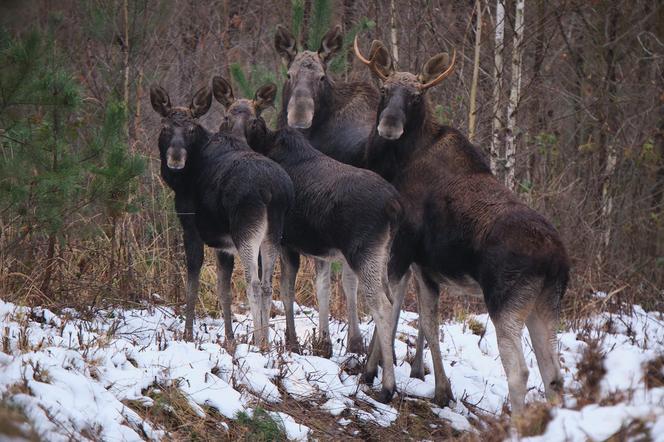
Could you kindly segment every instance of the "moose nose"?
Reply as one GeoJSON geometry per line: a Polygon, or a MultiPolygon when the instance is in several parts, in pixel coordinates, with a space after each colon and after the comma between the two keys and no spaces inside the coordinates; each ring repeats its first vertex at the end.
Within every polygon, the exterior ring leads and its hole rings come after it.
{"type": "Polygon", "coordinates": [[[167,151],[167,165],[169,169],[176,170],[180,170],[184,168],[186,163],[187,155],[186,150],[178,147],[169,147],[167,151]]]}
{"type": "Polygon", "coordinates": [[[395,140],[400,138],[403,133],[403,125],[402,120],[396,117],[391,115],[387,115],[382,117],[379,124],[377,129],[380,136],[386,139],[391,140],[395,140]]]}
{"type": "Polygon", "coordinates": [[[287,121],[289,126],[298,129],[306,129],[310,127],[312,123],[314,112],[314,100],[310,97],[300,96],[298,97],[294,97],[289,100],[287,111],[287,121]]]}

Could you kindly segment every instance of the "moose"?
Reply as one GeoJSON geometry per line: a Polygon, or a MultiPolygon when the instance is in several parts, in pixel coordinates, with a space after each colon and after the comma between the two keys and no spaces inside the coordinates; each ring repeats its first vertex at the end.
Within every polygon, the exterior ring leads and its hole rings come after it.
{"type": "MultiPolygon", "coordinates": [[[[274,46],[288,66],[287,78],[283,86],[282,103],[278,123],[279,128],[287,126],[300,130],[314,148],[341,162],[363,168],[365,143],[371,132],[379,97],[378,92],[373,85],[363,82],[342,83],[334,81],[328,73],[328,62],[343,48],[343,39],[340,26],[334,27],[324,35],[317,51],[298,50],[296,39],[290,32],[280,25],[275,33],[274,46]]],[[[349,325],[347,348],[350,352],[359,353],[363,351],[363,340],[360,334],[356,300],[357,282],[351,270],[344,266],[342,273],[342,283],[347,302],[349,325]]],[[[318,297],[321,321],[320,328],[322,339],[329,341],[329,330],[330,262],[316,260],[316,292],[318,297]]]]}
{"type": "Polygon", "coordinates": [[[400,222],[402,207],[397,191],[376,173],[339,162],[315,149],[303,134],[292,128],[284,127],[276,131],[269,130],[260,112],[274,101],[277,89],[274,84],[268,84],[258,89],[253,100],[235,98],[230,83],[221,77],[214,77],[213,82],[213,95],[226,109],[220,131],[244,137],[251,148],[273,160],[284,168],[292,180],[295,193],[294,205],[285,220],[283,240],[281,292],[287,317],[287,341],[296,342],[293,314],[294,289],[300,254],[314,257],[320,260],[341,259],[357,280],[375,322],[378,344],[384,364],[383,383],[379,398],[384,401],[390,400],[395,390],[394,370],[392,352],[390,287],[387,278],[388,262],[393,238],[400,222]]]}
{"type": "Polygon", "coordinates": [[[198,295],[199,277],[203,259],[204,244],[217,250],[218,290],[224,316],[226,340],[233,340],[230,284],[234,261],[234,253],[238,254],[244,267],[248,298],[254,323],[254,340],[260,347],[266,347],[272,291],[272,276],[279,253],[286,214],[293,204],[294,194],[292,182],[284,170],[273,161],[252,151],[243,141],[235,137],[222,134],[212,136],[197,120],[211,109],[212,91],[206,86],[197,91],[188,107],[172,107],[169,94],[160,86],[153,86],[150,91],[151,104],[155,111],[163,117],[158,143],[161,163],[161,177],[175,193],[175,207],[183,231],[187,270],[187,291],[185,336],[192,340],[195,305],[198,295]],[[259,278],[259,252],[262,270],[259,278]]]}
{"type": "MultiPolygon", "coordinates": [[[[435,402],[443,407],[454,397],[443,368],[439,344],[438,301],[441,284],[456,282],[465,286],[468,278],[481,288],[489,314],[496,328],[498,347],[507,378],[512,412],[519,413],[524,406],[528,373],[521,342],[521,335],[524,324],[528,327],[547,396],[553,400],[561,394],[562,382],[555,333],[562,299],[568,282],[569,264],[566,251],[555,228],[542,216],[522,202],[493,175],[484,155],[458,131],[436,123],[426,92],[453,73],[455,58],[443,53],[434,56],[425,63],[419,75],[395,70],[389,51],[380,41],[373,41],[367,58],[361,53],[356,36],[354,43],[355,56],[367,66],[380,84],[380,99],[375,113],[376,119],[366,147],[366,165],[394,185],[402,197],[404,218],[394,240],[389,265],[390,280],[401,279],[412,265],[418,287],[420,325],[432,354],[435,378],[435,402]]],[[[423,377],[422,354],[422,341],[410,374],[414,377],[423,377]]],[[[367,381],[376,373],[376,358],[370,359],[366,372],[367,381]]]]}

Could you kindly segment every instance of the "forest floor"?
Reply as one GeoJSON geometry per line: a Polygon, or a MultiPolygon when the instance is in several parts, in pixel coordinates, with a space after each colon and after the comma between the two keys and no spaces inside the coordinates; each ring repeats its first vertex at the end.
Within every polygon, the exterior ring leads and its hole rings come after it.
{"type": "MultiPolygon", "coordinates": [[[[303,347],[302,354],[289,353],[282,346],[285,324],[280,302],[274,302],[270,353],[262,353],[246,342],[250,319],[238,313],[233,324],[237,334],[233,349],[224,343],[223,320],[208,317],[197,320],[195,343],[182,341],[183,320],[170,306],[151,305],[136,309],[108,309],[85,315],[67,308],[56,314],[48,309],[23,307],[0,301],[2,348],[0,354],[0,439],[25,440],[310,440],[439,440],[443,439],[484,440],[522,439],[571,441],[596,440],[664,440],[664,313],[647,312],[637,305],[617,305],[604,293],[594,295],[604,311],[582,321],[562,325],[558,335],[565,390],[564,404],[552,406],[543,402],[543,387],[528,335],[524,330],[523,343],[530,372],[527,400],[530,404],[523,416],[510,420],[507,410],[507,384],[499,357],[493,325],[486,314],[469,314],[441,324],[441,344],[444,362],[457,402],[441,409],[430,402],[434,387],[430,352],[425,351],[426,381],[409,378],[417,331],[417,313],[403,312],[396,342],[398,394],[388,406],[373,399],[381,384],[367,386],[358,381],[365,357],[345,353],[346,323],[331,320],[334,357],[327,359],[312,355],[311,347],[318,322],[316,309],[298,306],[296,324],[303,347]]],[[[368,342],[374,326],[368,319],[360,325],[368,342]]]]}

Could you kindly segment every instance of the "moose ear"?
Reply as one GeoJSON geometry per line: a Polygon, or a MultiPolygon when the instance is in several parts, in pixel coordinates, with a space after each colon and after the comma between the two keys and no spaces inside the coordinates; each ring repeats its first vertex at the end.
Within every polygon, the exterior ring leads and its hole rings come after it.
{"type": "Polygon", "coordinates": [[[150,89],[150,98],[153,109],[163,117],[167,117],[170,112],[171,108],[171,104],[169,96],[165,89],[157,85],[153,85],[150,89]]]}
{"type": "Polygon", "coordinates": [[[273,83],[269,83],[260,87],[256,92],[255,96],[254,101],[256,108],[257,113],[259,114],[265,109],[273,105],[276,96],[277,90],[277,86],[273,83]]]}
{"type": "Polygon", "coordinates": [[[318,50],[318,54],[322,61],[326,64],[343,46],[343,39],[341,31],[341,27],[342,26],[338,25],[333,28],[327,32],[321,41],[320,47],[318,50]]]}
{"type": "Polygon", "coordinates": [[[213,79],[213,93],[216,100],[221,103],[225,107],[227,108],[235,101],[231,85],[227,80],[220,76],[214,76],[213,79]]]}
{"type": "Polygon", "coordinates": [[[190,104],[190,110],[194,118],[198,118],[206,114],[210,108],[212,101],[212,94],[208,86],[204,86],[196,92],[190,104]]]}
{"type": "Polygon", "coordinates": [[[278,25],[276,30],[274,42],[275,48],[282,58],[286,60],[290,64],[295,57],[297,52],[296,43],[295,37],[285,28],[281,25],[278,25]]]}
{"type": "Polygon", "coordinates": [[[369,53],[369,58],[374,64],[375,68],[383,75],[387,77],[394,72],[393,60],[388,50],[381,41],[375,39],[372,43],[369,53]]]}
{"type": "Polygon", "coordinates": [[[448,67],[449,63],[449,57],[448,53],[444,52],[436,55],[430,58],[424,65],[418,79],[422,83],[427,83],[437,77],[448,67]]]}

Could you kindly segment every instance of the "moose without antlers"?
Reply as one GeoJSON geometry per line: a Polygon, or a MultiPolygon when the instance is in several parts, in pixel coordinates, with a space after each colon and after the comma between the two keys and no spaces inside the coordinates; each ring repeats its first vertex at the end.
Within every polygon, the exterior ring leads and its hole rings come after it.
{"type": "Polygon", "coordinates": [[[159,141],[162,177],[175,193],[175,206],[184,234],[187,270],[187,298],[185,332],[187,338],[193,339],[193,320],[205,244],[216,249],[218,270],[218,288],[224,316],[226,340],[233,339],[231,303],[231,278],[234,262],[233,253],[238,254],[244,266],[248,298],[254,323],[254,336],[256,343],[262,347],[267,345],[269,314],[271,303],[273,270],[279,251],[285,216],[293,201],[293,188],[291,180],[282,168],[267,158],[254,152],[242,141],[232,136],[220,135],[211,136],[197,121],[211,107],[212,93],[208,87],[201,88],[195,95],[189,107],[173,107],[167,92],[159,86],[152,86],[150,93],[152,106],[163,118],[159,141]],[[259,251],[261,256],[262,274],[258,275],[259,251]]]}
{"type": "Polygon", "coordinates": [[[283,167],[292,179],[295,191],[294,205],[286,218],[283,241],[281,292],[287,316],[287,336],[290,342],[296,341],[293,317],[293,304],[295,280],[299,263],[299,254],[311,256],[320,260],[341,259],[347,271],[357,278],[360,291],[364,296],[375,322],[380,351],[385,364],[382,390],[379,397],[384,401],[390,400],[395,390],[394,368],[392,355],[390,290],[387,278],[387,267],[392,239],[400,219],[401,205],[397,191],[376,173],[339,162],[314,149],[304,136],[296,130],[286,127],[274,132],[268,129],[260,113],[265,106],[271,104],[276,94],[276,85],[270,84],[262,87],[257,92],[254,100],[234,99],[230,84],[221,77],[214,77],[213,88],[215,96],[227,109],[221,130],[244,135],[250,147],[269,157],[283,167]]]}
{"type": "MultiPolygon", "coordinates": [[[[329,61],[344,47],[340,26],[335,27],[325,34],[317,51],[307,50],[298,50],[295,37],[282,26],[277,26],[274,43],[276,51],[281,55],[288,67],[287,78],[283,86],[282,101],[278,124],[280,128],[287,126],[300,130],[306,137],[313,147],[338,161],[362,168],[366,140],[371,132],[379,97],[376,88],[370,84],[362,82],[347,83],[334,81],[328,72],[329,61]]],[[[363,351],[363,341],[359,327],[356,296],[357,284],[355,278],[344,269],[342,273],[342,284],[347,300],[349,327],[347,349],[351,352],[358,353],[363,351]]],[[[329,314],[330,280],[330,262],[316,260],[316,291],[319,303],[321,321],[320,328],[322,336],[330,336],[326,318],[329,314]]]]}
{"type": "MultiPolygon", "coordinates": [[[[381,42],[373,41],[368,59],[361,54],[356,37],[354,47],[355,53],[381,83],[381,98],[377,108],[375,125],[367,145],[366,164],[392,183],[401,194],[404,207],[404,221],[395,238],[389,268],[391,278],[401,278],[412,264],[419,288],[418,302],[421,328],[428,342],[432,355],[436,382],[434,402],[445,406],[454,396],[444,371],[439,347],[438,302],[440,283],[463,282],[470,278],[480,285],[491,318],[496,328],[499,351],[507,377],[512,410],[517,412],[523,409],[528,375],[521,342],[521,335],[524,324],[528,326],[547,396],[554,399],[561,393],[562,385],[555,332],[562,298],[568,281],[569,265],[565,249],[554,227],[543,217],[523,203],[493,175],[483,154],[458,131],[435,122],[426,92],[453,72],[454,55],[450,64],[448,54],[438,54],[427,61],[419,75],[395,71],[389,52],[381,42]]],[[[423,377],[421,345],[410,376],[423,377]]]]}

